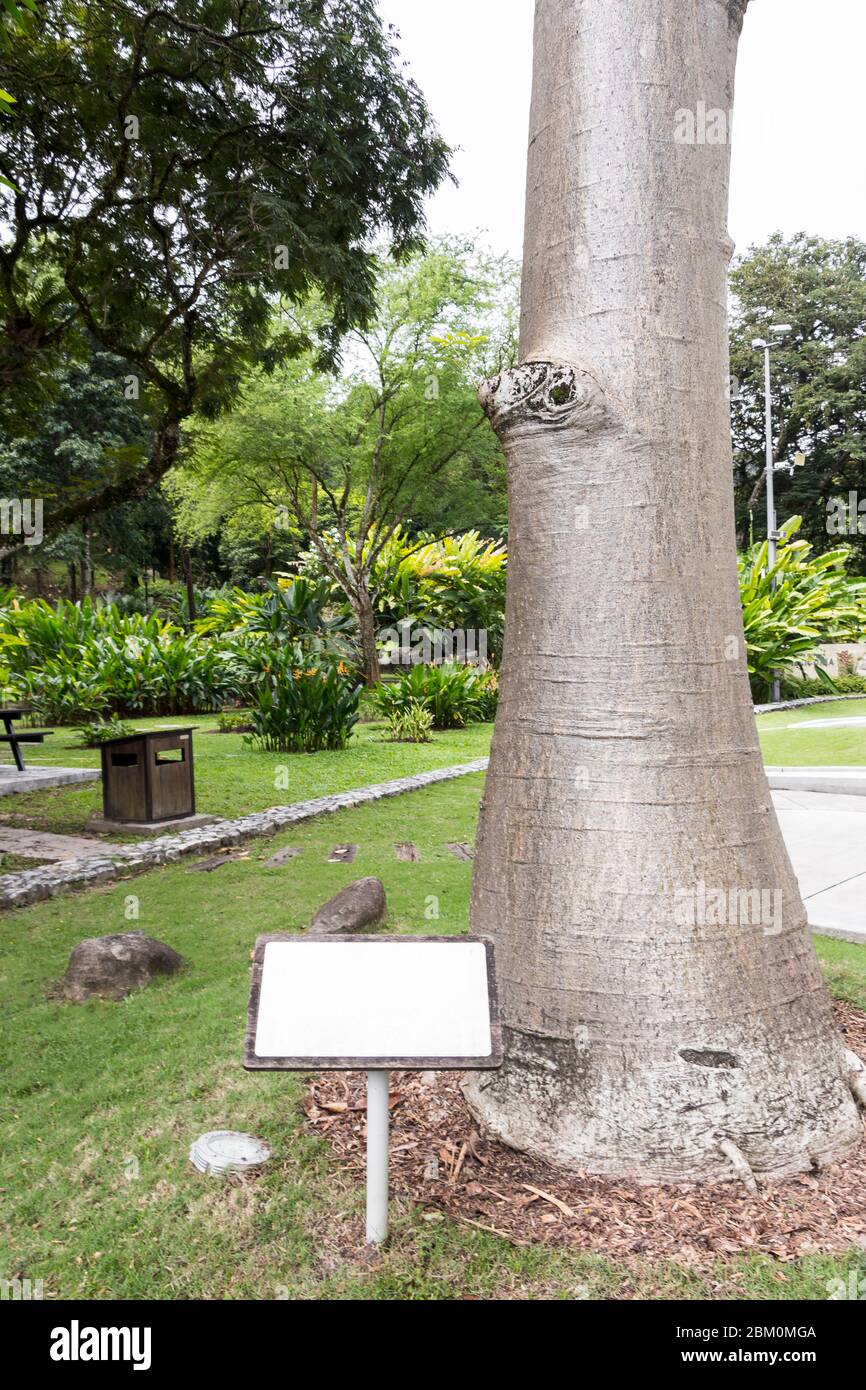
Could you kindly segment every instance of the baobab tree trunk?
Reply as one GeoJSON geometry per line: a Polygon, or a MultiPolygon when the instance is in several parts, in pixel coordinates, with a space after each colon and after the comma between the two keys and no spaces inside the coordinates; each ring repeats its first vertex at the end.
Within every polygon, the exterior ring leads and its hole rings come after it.
{"type": "Polygon", "coordinates": [[[762,765],[749,693],[736,574],[727,381],[726,271],[732,248],[726,229],[729,144],[675,142],[678,110],[730,112],[743,0],[537,0],[519,365],[485,385],[481,399],[508,453],[510,516],[506,636],[501,693],[476,851],[471,925],[496,943],[506,1051],[503,1071],[473,1074],[464,1083],[470,1106],[488,1130],[518,1148],[590,1172],[654,1181],[791,1173],[846,1154],[861,1140],[852,1064],[837,1035],[762,765]]]}

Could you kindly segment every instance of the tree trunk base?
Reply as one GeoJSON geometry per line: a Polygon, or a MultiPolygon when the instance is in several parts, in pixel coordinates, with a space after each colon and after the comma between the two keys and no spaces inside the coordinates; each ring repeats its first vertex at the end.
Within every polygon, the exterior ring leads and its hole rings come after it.
{"type": "Polygon", "coordinates": [[[731,1162],[734,1148],[754,1175],[776,1179],[815,1169],[852,1155],[863,1141],[863,1129],[849,1080],[850,1070],[840,1041],[823,1049],[792,1043],[792,1053],[782,1060],[760,1051],[759,1038],[740,1039],[735,1067],[687,1062],[674,1050],[668,1064],[649,1071],[630,1055],[593,1060],[591,1047],[523,1033],[503,1028],[506,1059],[501,1072],[468,1073],[461,1087],[469,1108],[486,1133],[513,1148],[576,1172],[649,1184],[743,1179],[742,1165],[731,1162]]]}

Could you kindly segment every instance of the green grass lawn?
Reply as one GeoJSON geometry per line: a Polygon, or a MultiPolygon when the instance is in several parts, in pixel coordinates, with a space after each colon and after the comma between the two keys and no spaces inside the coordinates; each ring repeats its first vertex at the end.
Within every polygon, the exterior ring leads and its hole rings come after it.
{"type": "MultiPolygon", "coordinates": [[[[194,750],[198,810],[233,818],[254,811],[482,757],[489,752],[492,724],[434,734],[431,745],[392,744],[386,740],[386,726],[380,721],[358,725],[347,750],[313,755],[261,753],[245,743],[242,735],[216,733],[216,716],[133,720],[136,729],[192,725],[195,731],[194,750]]],[[[866,729],[792,731],[786,726],[810,719],[866,714],[866,699],[813,706],[757,717],[764,759],[768,764],[811,764],[866,763],[866,729]]],[[[89,814],[101,811],[101,786],[95,783],[0,799],[0,823],[71,834],[86,834],[89,814]]],[[[99,751],[79,748],[74,730],[59,727],[45,743],[25,750],[25,757],[34,766],[100,767],[99,751]]]]}
{"type": "MultiPolygon", "coordinates": [[[[476,776],[317,820],[248,847],[250,856],[205,874],[177,864],[108,887],[71,895],[4,916],[0,924],[0,977],[7,1006],[1,1023],[4,1085],[0,1275],[43,1280],[45,1298],[457,1299],[464,1298],[826,1298],[826,1281],[863,1264],[863,1251],[840,1258],[811,1257],[782,1266],[765,1257],[733,1257],[700,1274],[670,1264],[621,1267],[601,1259],[537,1247],[516,1248],[500,1238],[445,1220],[430,1224],[422,1211],[400,1200],[392,1203],[393,1239],[374,1259],[360,1245],[363,1192],[343,1175],[322,1141],[311,1134],[300,1111],[301,1081],[290,1075],[247,1074],[240,1065],[251,948],[260,931],[300,928],[324,899],[352,878],[376,872],[387,886],[390,931],[456,933],[466,930],[471,865],[448,854],[444,842],[473,840],[482,778],[476,776]],[[185,956],[186,970],[118,1003],[63,1005],[45,1000],[45,987],[63,972],[71,947],[83,937],[136,927],[166,941],[185,956]],[[275,1156],[260,1176],[226,1183],[199,1175],[187,1161],[188,1145],[203,1131],[217,1128],[249,1130],[269,1141],[275,1156]],[[352,866],[324,862],[334,843],[352,841],[361,847],[352,866]],[[262,861],[286,843],[304,851],[281,868],[266,869],[262,861]],[[393,846],[406,839],[420,847],[420,863],[397,862],[393,846]],[[131,894],[137,899],[139,917],[130,918],[131,894]]],[[[831,987],[838,995],[866,1005],[866,949],[836,941],[818,941],[831,987]]]]}
{"type": "Polygon", "coordinates": [[[866,726],[831,729],[800,729],[788,727],[816,720],[849,718],[866,715],[866,698],[799,707],[756,716],[764,762],[771,766],[822,765],[866,764],[866,726]]]}
{"type": "MultiPolygon", "coordinates": [[[[464,729],[434,733],[432,743],[420,745],[388,742],[384,722],[359,723],[346,750],[311,754],[261,753],[245,742],[243,735],[217,733],[216,716],[132,720],[135,728],[148,729],[189,725],[194,728],[194,758],[197,811],[234,818],[247,813],[475,759],[488,754],[493,724],[475,724],[464,729]]],[[[0,798],[0,824],[19,825],[59,833],[84,834],[89,814],[102,810],[101,783],[95,783],[0,798]]],[[[77,746],[77,735],[70,728],[58,728],[44,744],[24,748],[25,760],[32,766],[56,765],[100,768],[100,751],[77,746]]]]}

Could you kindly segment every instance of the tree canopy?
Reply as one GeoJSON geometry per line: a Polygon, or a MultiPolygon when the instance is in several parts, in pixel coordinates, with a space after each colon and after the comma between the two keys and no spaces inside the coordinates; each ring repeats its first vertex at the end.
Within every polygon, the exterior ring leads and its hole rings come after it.
{"type": "Polygon", "coordinates": [[[0,243],[0,304],[5,330],[0,365],[5,416],[26,417],[51,384],[59,357],[86,350],[87,336],[126,364],[124,377],[134,377],[154,429],[153,447],[105,474],[94,495],[60,498],[45,520],[55,528],[92,510],[147,491],[175,462],[181,421],[194,411],[213,417],[230,403],[245,372],[312,350],[322,365],[334,364],[342,335],[371,317],[375,278],[372,234],[383,232],[398,257],[416,248],[423,224],[422,201],[446,173],[448,153],[419,90],[403,70],[371,0],[175,0],[171,7],[127,0],[80,6],[69,0],[44,0],[27,34],[0,55],[0,86],[16,91],[15,116],[4,121],[0,173],[18,187],[0,189],[7,228],[0,243]],[[271,316],[275,301],[300,302],[315,289],[324,308],[312,337],[287,318],[274,334],[271,316]]]}
{"type": "MultiPolygon", "coordinates": [[[[368,327],[351,332],[346,342],[346,368],[336,385],[319,371],[311,353],[267,375],[259,371],[251,376],[233,413],[214,422],[198,421],[192,431],[189,464],[172,482],[170,492],[180,503],[178,525],[188,539],[201,539],[223,519],[243,515],[261,527],[290,529],[318,554],[323,570],[342,588],[361,621],[376,600],[370,576],[396,528],[409,521],[444,530],[477,525],[503,506],[501,452],[476,399],[475,384],[484,373],[507,366],[515,351],[516,281],[513,266],[478,254],[465,244],[442,243],[400,267],[381,260],[377,281],[378,313],[368,327]]],[[[315,304],[299,322],[315,317],[315,304]]]]}
{"type": "MultiPolygon", "coordinates": [[[[763,355],[751,347],[752,339],[763,336],[771,323],[790,323],[793,329],[774,345],[772,360],[775,453],[777,462],[789,461],[798,450],[806,454],[806,464],[792,475],[780,471],[776,476],[776,505],[778,516],[803,515],[803,534],[819,552],[837,547],[841,533],[828,530],[828,501],[854,491],[866,498],[866,244],[854,238],[836,242],[803,233],[787,239],[777,233],[763,246],[752,250],[732,269],[731,284],[736,301],[731,334],[731,370],[736,382],[732,397],[736,497],[740,542],[748,538],[751,509],[756,536],[765,536],[764,479],[764,404],[763,355]]],[[[853,548],[852,567],[866,573],[866,535],[855,531],[843,536],[853,548]]]]}

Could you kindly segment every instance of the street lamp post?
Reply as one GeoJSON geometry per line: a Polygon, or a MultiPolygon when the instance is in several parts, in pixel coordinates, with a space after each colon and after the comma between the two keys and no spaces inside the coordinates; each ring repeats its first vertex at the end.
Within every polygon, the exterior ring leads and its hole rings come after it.
{"type": "MultiPolygon", "coordinates": [[[[772,417],[771,370],[771,344],[769,339],[754,339],[752,347],[764,351],[765,430],[766,488],[768,555],[768,568],[771,572],[776,565],[778,536],[776,525],[774,489],[774,476],[775,470],[772,417]]],[[[791,324],[770,325],[769,333],[780,335],[791,331],[791,324]]],[[[780,698],[780,686],[778,678],[772,680],[771,699],[772,703],[778,703],[780,698]]],[[[775,587],[775,580],[771,580],[772,586],[775,587]]]]}

